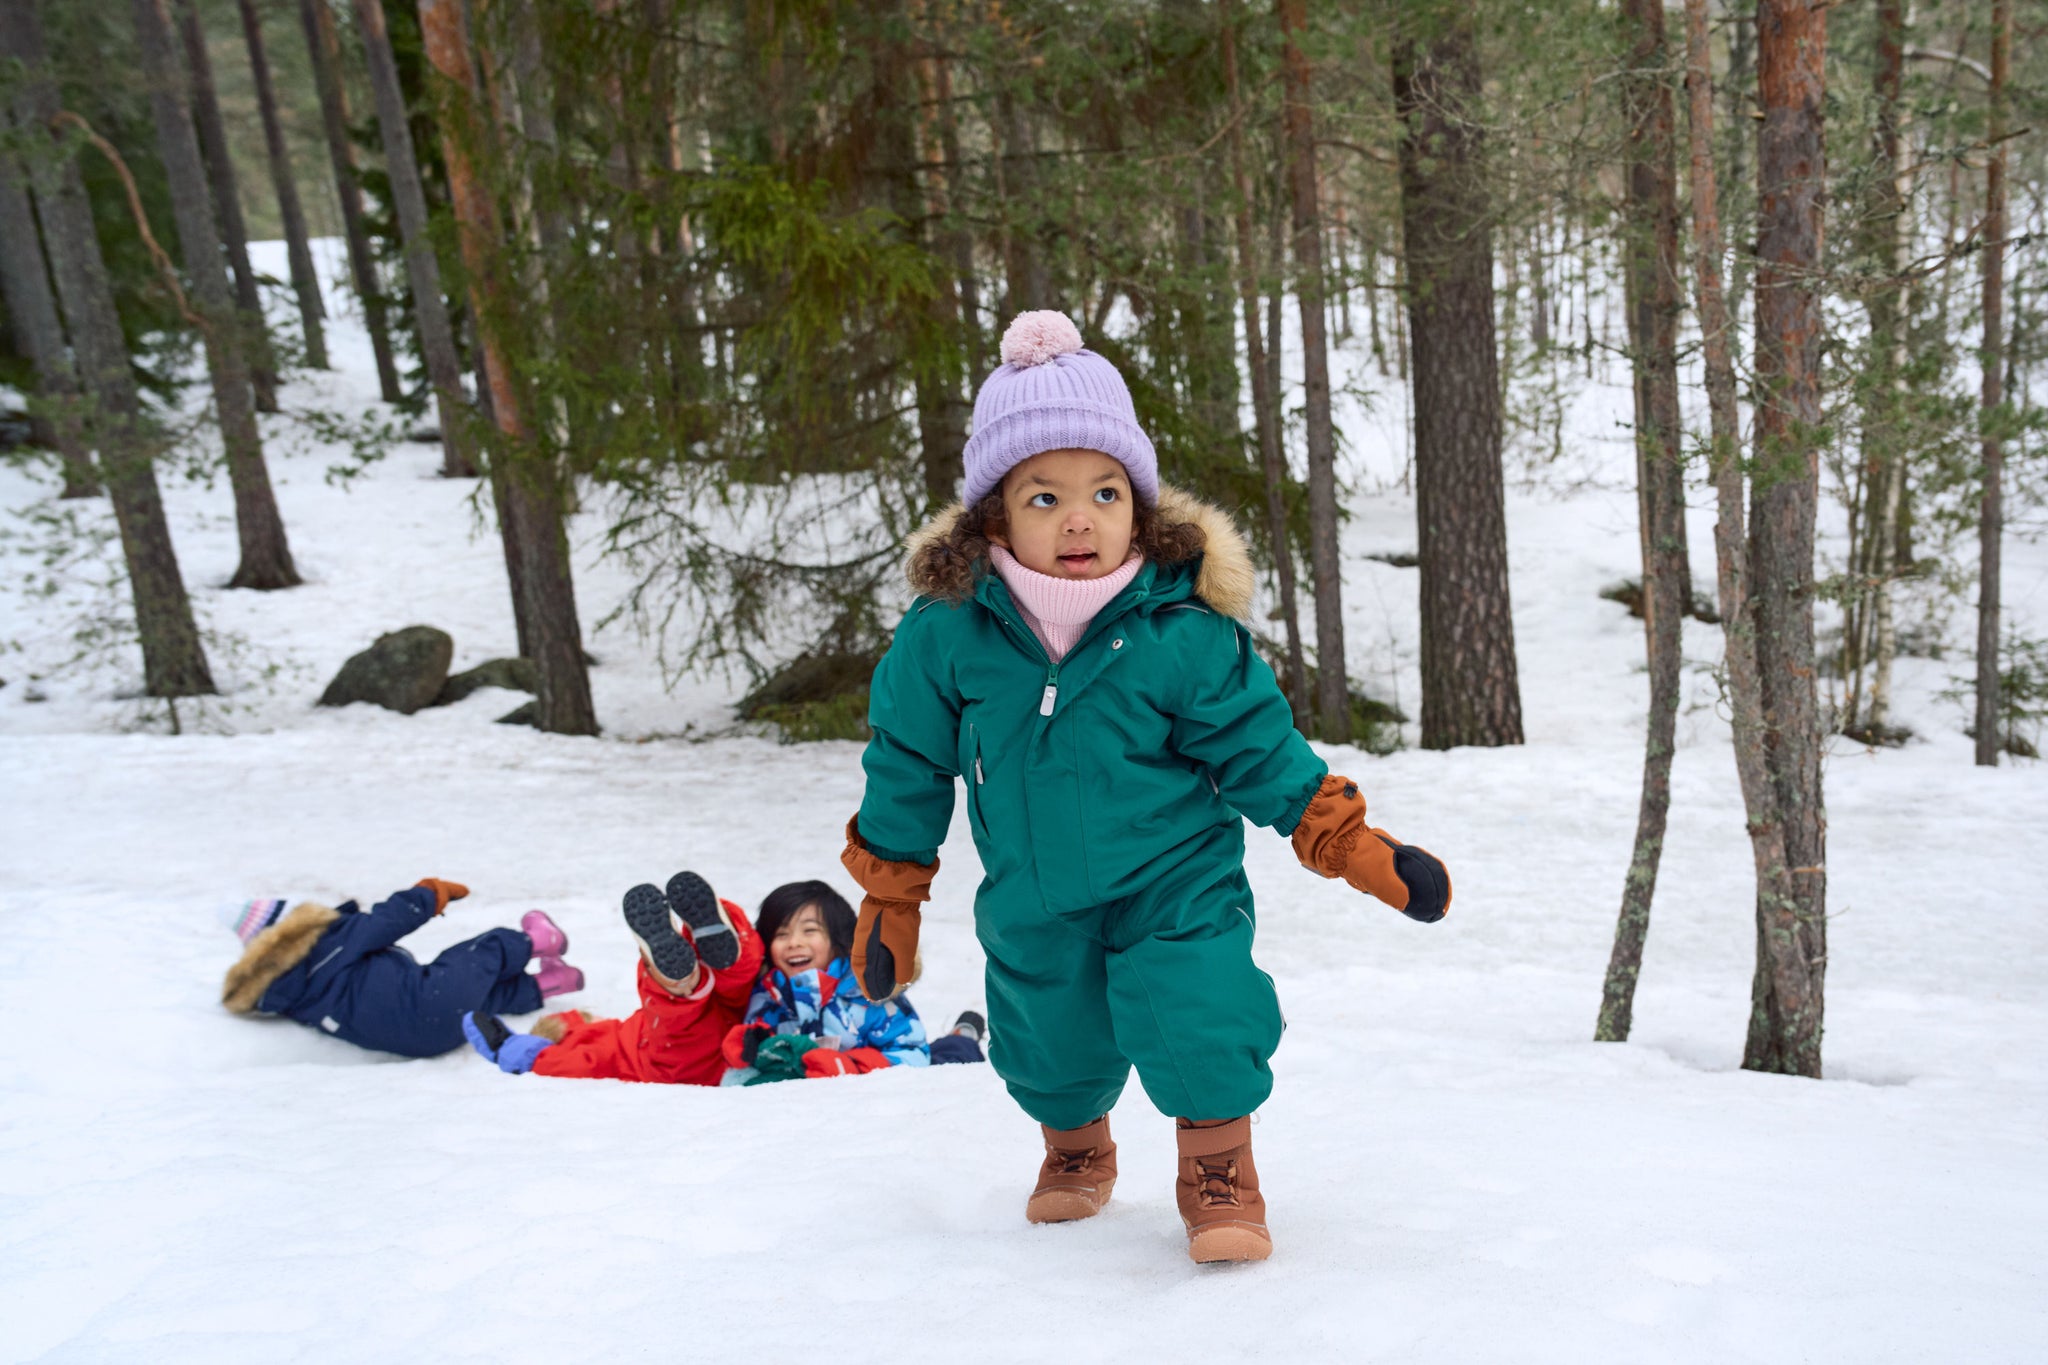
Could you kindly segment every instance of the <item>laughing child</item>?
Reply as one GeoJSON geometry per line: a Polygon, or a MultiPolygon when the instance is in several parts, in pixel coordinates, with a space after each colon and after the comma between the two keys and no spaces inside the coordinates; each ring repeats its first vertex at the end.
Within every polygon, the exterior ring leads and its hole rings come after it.
{"type": "Polygon", "coordinates": [[[975,903],[976,933],[985,952],[992,1062],[1016,1101],[1041,1127],[1047,1152],[1024,1212],[1033,1223],[1089,1218],[1108,1200],[1118,1172],[1107,1117],[1134,1066],[1152,1103],[1176,1120],[1179,1157],[1176,1196],[1194,1261],[1263,1260],[1272,1244],[1251,1151],[1250,1114],[1268,1097],[1282,1021],[1273,981],[1252,961],[1253,899],[1244,871],[1244,818],[1291,836],[1299,861],[1426,922],[1442,918],[1452,891],[1440,861],[1367,825],[1358,785],[1332,773],[1292,726],[1290,708],[1244,626],[1254,579],[1249,553],[1226,515],[1158,482],[1156,456],[1116,367],[1090,351],[1062,313],[1020,315],[1002,341],[1003,362],[977,394],[963,499],[910,540],[908,572],[917,595],[872,680],[865,791],[842,860],[865,892],[850,965],[868,1000],[891,999],[915,960],[920,917],[954,808],[954,779],[965,778],[970,828],[985,872],[975,903]]]}
{"type": "Polygon", "coordinates": [[[812,881],[780,885],[765,899],[753,924],[737,904],[719,899],[700,875],[685,871],[670,880],[665,891],[648,884],[625,895],[624,918],[640,949],[638,1011],[626,1019],[594,1019],[578,1010],[547,1017],[529,1034],[514,1033],[483,1009],[463,1024],[476,1050],[507,1072],[673,1084],[741,1084],[866,1072],[892,1066],[981,1059],[971,1039],[953,1034],[928,1045],[922,1023],[907,1000],[874,1003],[861,996],[848,962],[856,915],[827,883],[812,881]]]}

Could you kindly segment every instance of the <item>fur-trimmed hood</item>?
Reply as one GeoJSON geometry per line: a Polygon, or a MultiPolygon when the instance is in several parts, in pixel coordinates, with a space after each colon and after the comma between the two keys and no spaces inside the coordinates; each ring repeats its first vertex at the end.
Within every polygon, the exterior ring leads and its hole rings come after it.
{"type": "Polygon", "coordinates": [[[327,930],[341,917],[339,910],[309,902],[300,904],[251,940],[239,961],[227,971],[222,990],[222,1004],[233,1013],[244,1014],[253,1012],[267,990],[278,978],[304,960],[327,930]]]}
{"type": "MultiPolygon", "coordinates": [[[[1204,545],[1196,561],[1194,591],[1212,610],[1243,621],[1250,613],[1256,579],[1249,548],[1227,512],[1174,487],[1161,484],[1155,514],[1168,525],[1191,525],[1200,532],[1204,545]]],[[[907,539],[906,573],[914,593],[955,604],[968,600],[975,591],[977,576],[986,560],[970,560],[958,549],[957,532],[966,507],[955,501],[907,539]]]]}

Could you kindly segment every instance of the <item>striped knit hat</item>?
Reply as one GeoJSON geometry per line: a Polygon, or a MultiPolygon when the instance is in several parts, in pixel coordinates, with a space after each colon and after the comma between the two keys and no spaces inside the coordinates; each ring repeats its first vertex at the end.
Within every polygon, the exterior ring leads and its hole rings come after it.
{"type": "Polygon", "coordinates": [[[221,908],[220,918],[245,944],[276,922],[286,911],[291,902],[278,897],[252,900],[221,908]]]}

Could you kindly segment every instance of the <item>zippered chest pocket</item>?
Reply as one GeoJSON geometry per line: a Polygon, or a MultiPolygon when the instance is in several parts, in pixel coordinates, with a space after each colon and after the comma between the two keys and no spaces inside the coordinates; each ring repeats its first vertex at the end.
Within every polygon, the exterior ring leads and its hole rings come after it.
{"type": "Polygon", "coordinates": [[[983,808],[983,789],[986,783],[986,774],[978,726],[970,722],[969,731],[970,764],[965,774],[967,786],[969,814],[973,833],[978,840],[988,840],[988,828],[983,808]]]}

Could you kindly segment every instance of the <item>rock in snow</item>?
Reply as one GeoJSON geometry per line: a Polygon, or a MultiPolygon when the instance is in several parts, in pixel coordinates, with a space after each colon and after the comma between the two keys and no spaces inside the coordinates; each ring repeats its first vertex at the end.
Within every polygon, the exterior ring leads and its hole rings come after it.
{"type": "Polygon", "coordinates": [[[336,707],[366,701],[408,715],[434,703],[448,679],[448,670],[453,654],[453,639],[448,633],[429,626],[412,626],[380,636],[369,648],[349,658],[319,699],[320,706],[336,707]]]}

